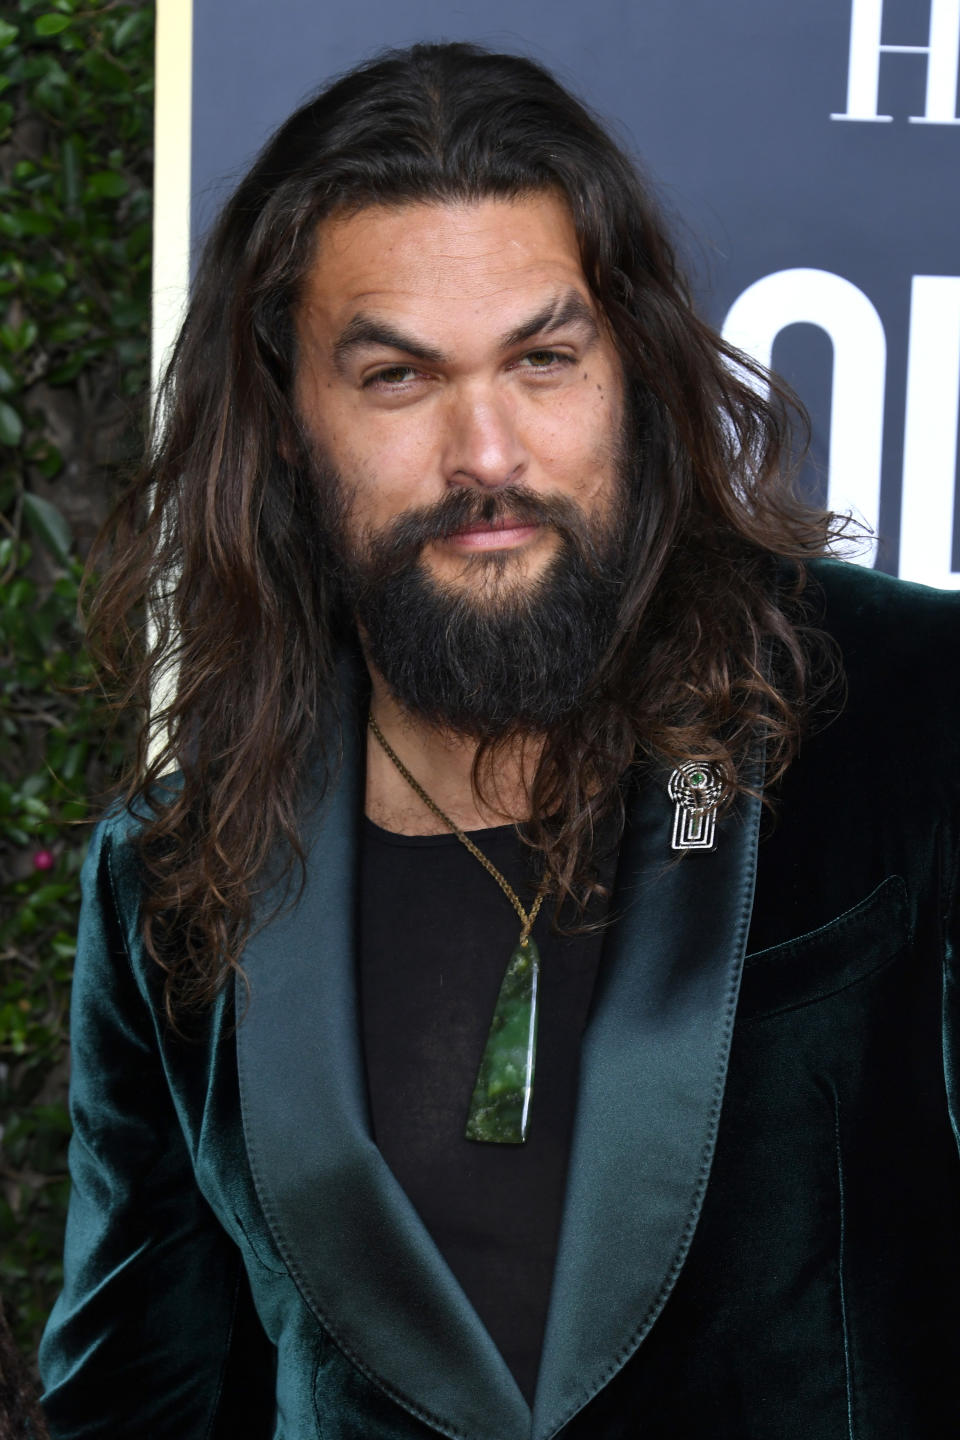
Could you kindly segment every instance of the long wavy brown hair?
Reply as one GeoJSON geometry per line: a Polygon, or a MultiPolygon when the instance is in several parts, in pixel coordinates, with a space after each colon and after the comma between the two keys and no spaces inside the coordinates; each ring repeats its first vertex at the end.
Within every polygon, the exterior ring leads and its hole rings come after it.
{"type": "MultiPolygon", "coordinates": [[[[294,313],[322,220],[369,205],[510,198],[547,191],[562,196],[574,220],[585,276],[618,344],[638,433],[628,573],[616,629],[582,705],[546,739],[533,781],[526,839],[538,848],[561,896],[583,902],[592,886],[591,851],[598,824],[620,824],[624,777],[638,764],[696,759],[720,763],[733,792],[757,783],[754,767],[763,751],[767,788],[780,776],[795,752],[811,699],[811,647],[799,599],[806,560],[826,552],[834,517],[797,499],[791,484],[795,406],[788,392],[698,318],[649,186],[590,113],[534,62],[451,43],[390,52],[335,82],[281,127],[228,202],[204,250],[188,314],[164,382],[151,450],[94,554],[89,636],[122,705],[139,707],[144,723],[125,798],[143,819],[138,838],[147,880],[143,917],[147,946],[165,968],[170,1010],[206,1003],[240,961],[265,877],[298,870],[307,772],[320,787],[336,765],[337,647],[345,624],[294,409],[294,313]]],[[[503,737],[482,744],[473,775],[478,787],[489,774],[503,737]]]]}

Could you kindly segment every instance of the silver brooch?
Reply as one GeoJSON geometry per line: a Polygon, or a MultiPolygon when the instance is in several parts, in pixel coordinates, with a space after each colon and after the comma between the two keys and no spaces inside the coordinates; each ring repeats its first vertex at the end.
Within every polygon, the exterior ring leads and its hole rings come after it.
{"type": "Polygon", "coordinates": [[[724,796],[726,788],[719,766],[693,761],[683,763],[672,772],[668,784],[668,795],[675,805],[672,845],[673,850],[713,849],[715,836],[716,811],[724,796]]]}

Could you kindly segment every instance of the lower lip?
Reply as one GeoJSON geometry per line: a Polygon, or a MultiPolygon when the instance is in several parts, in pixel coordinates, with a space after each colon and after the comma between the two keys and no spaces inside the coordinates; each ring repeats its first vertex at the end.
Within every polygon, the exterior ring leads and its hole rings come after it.
{"type": "Polygon", "coordinates": [[[463,531],[448,537],[447,543],[455,549],[462,551],[479,551],[516,548],[525,544],[537,534],[540,527],[535,525],[528,525],[497,529],[463,531]]]}

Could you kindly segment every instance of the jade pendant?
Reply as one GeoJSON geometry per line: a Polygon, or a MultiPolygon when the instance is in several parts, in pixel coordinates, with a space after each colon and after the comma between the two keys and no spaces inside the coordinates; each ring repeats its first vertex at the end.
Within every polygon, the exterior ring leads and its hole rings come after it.
{"type": "Polygon", "coordinates": [[[490,1143],[521,1144],[526,1140],[533,1089],[536,1052],[538,1012],[539,953],[535,942],[529,937],[520,942],[512,954],[502,981],[471,1101],[465,1133],[467,1139],[490,1143]]]}

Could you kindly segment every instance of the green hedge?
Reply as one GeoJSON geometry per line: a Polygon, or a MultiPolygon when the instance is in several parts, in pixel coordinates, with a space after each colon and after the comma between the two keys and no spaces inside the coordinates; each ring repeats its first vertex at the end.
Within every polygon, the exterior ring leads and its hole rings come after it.
{"type": "Polygon", "coordinates": [[[0,1293],[18,1343],[30,1354],[58,1287],[66,1184],[67,1010],[79,897],[78,876],[89,826],[119,766],[121,739],[107,739],[107,722],[83,651],[76,613],[83,554],[141,440],[147,383],[151,217],[153,6],[128,3],[79,4],[71,0],[24,0],[0,8],[0,876],[0,1122],[0,1293]]]}

